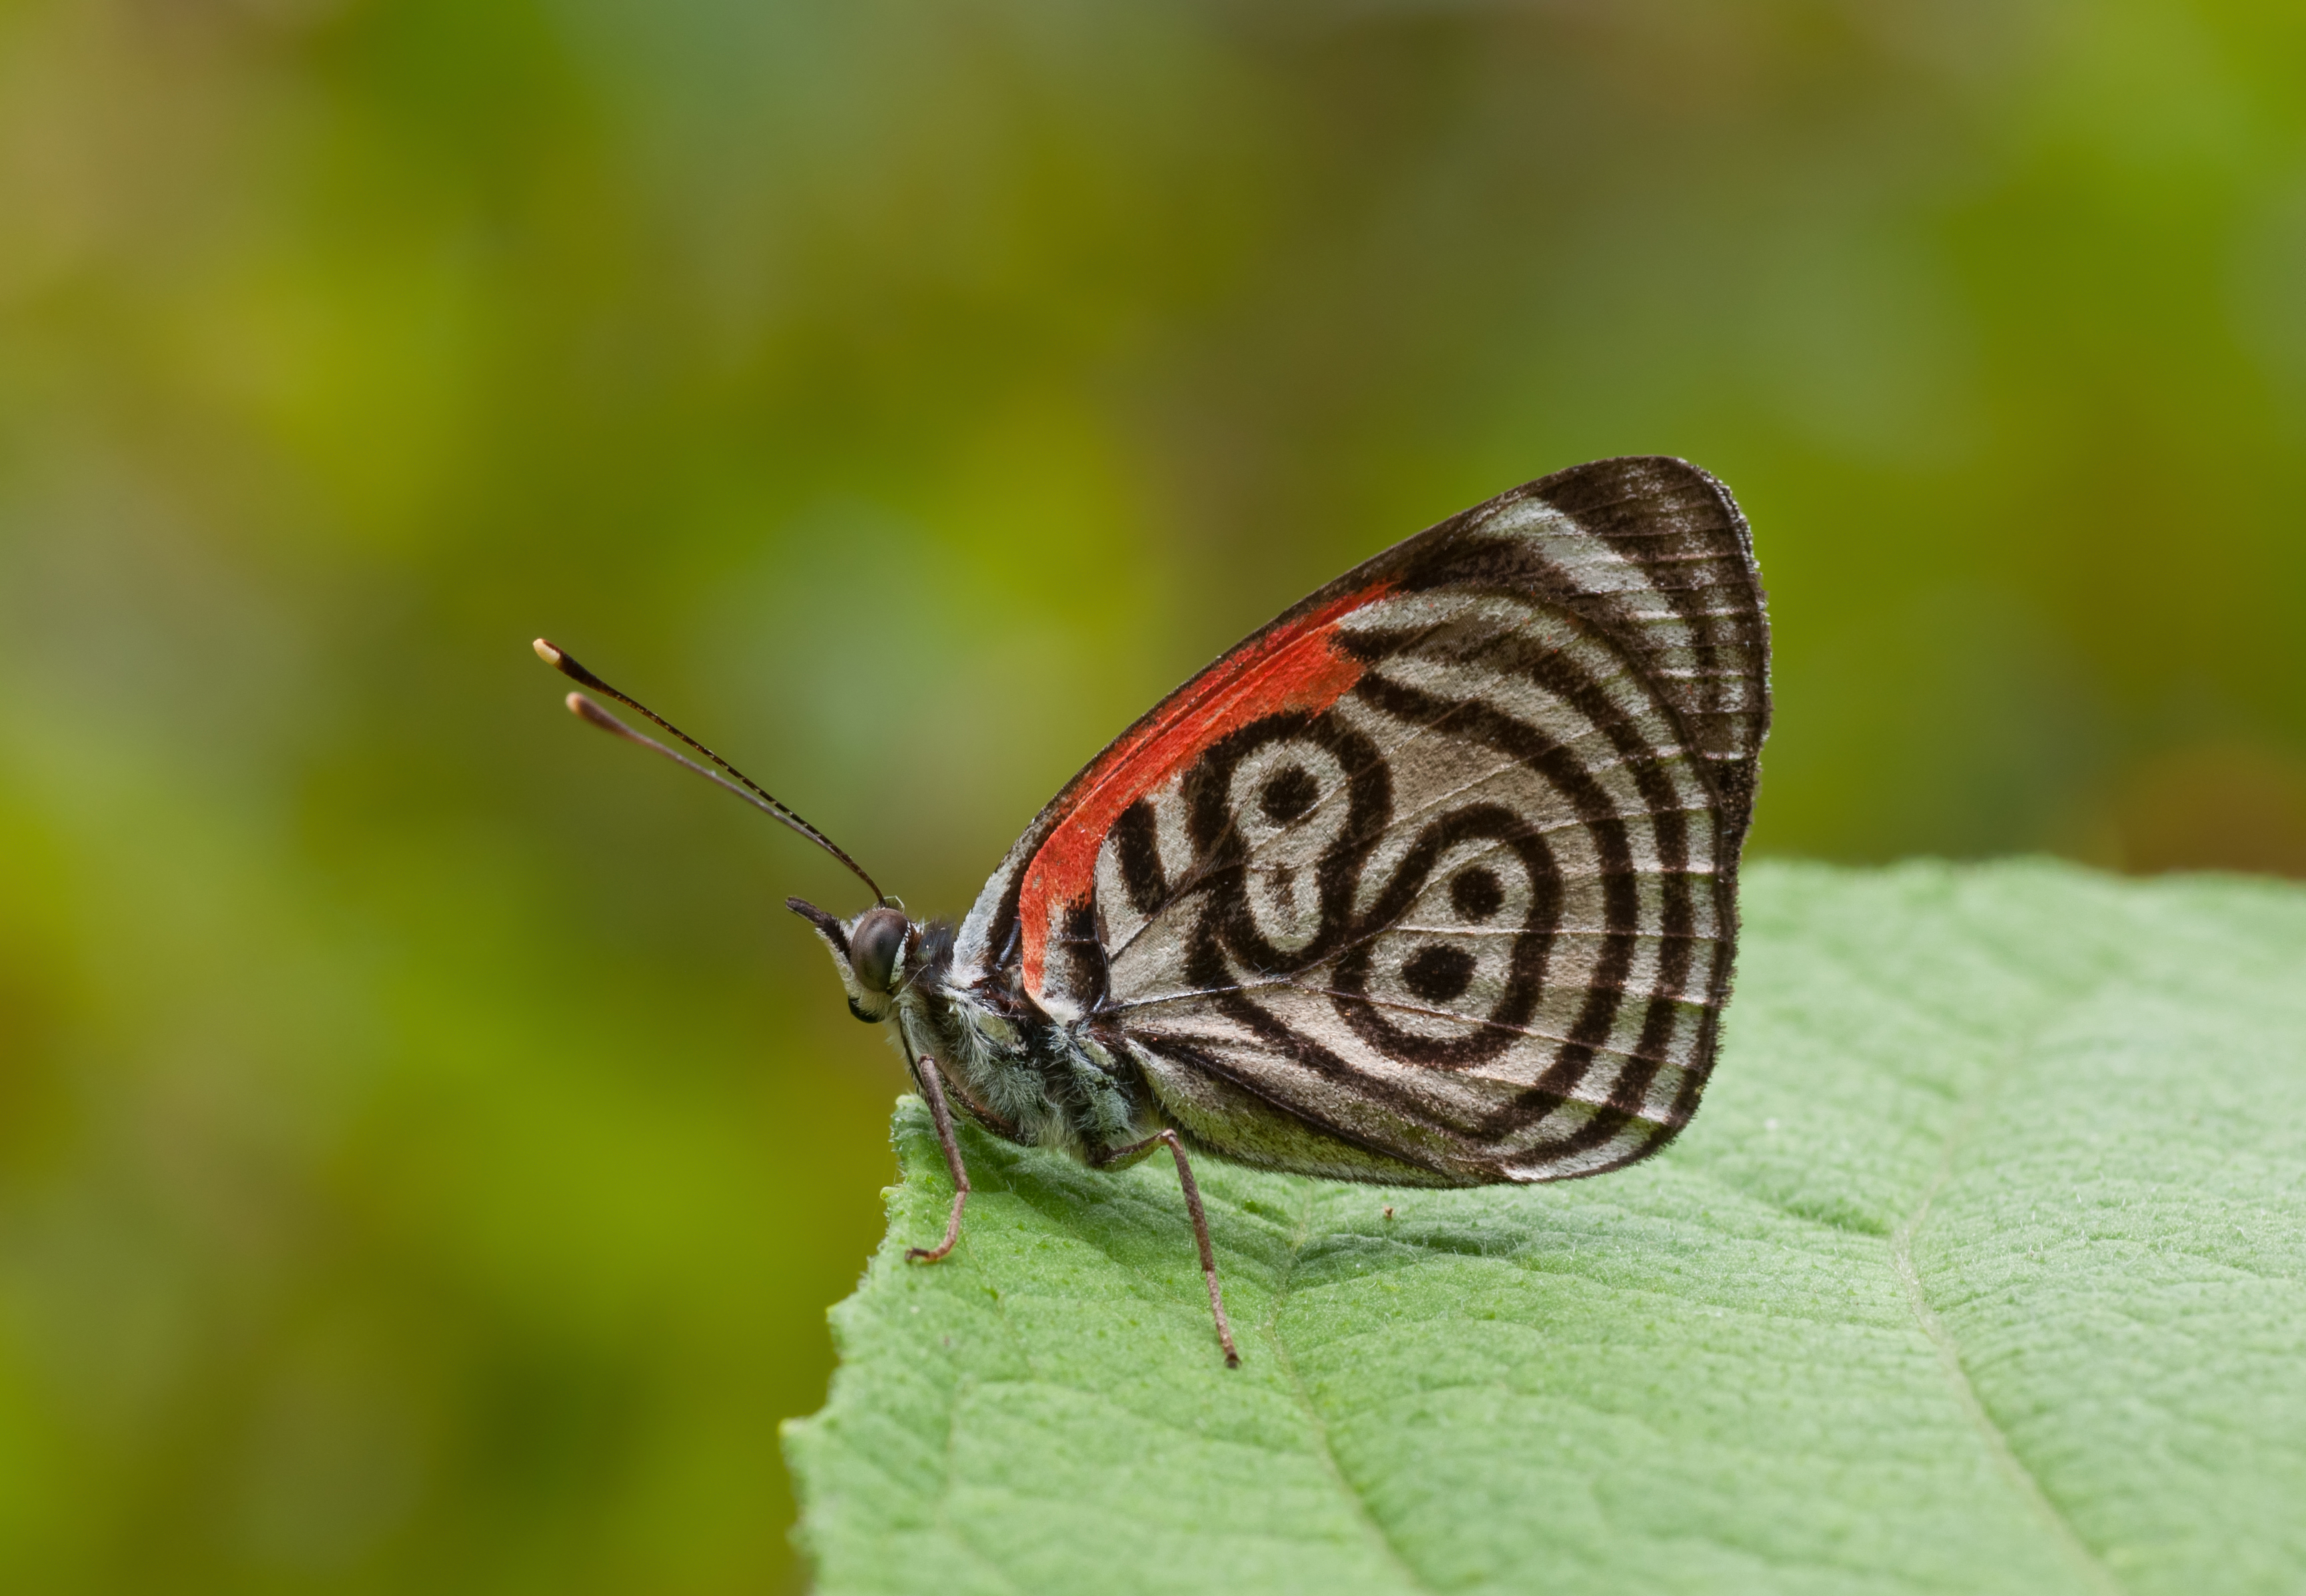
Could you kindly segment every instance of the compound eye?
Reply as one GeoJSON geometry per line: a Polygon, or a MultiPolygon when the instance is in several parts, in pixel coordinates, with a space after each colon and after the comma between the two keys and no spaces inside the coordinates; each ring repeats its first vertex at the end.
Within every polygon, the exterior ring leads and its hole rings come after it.
{"type": "Polygon", "coordinates": [[[874,992],[886,993],[892,990],[896,962],[905,943],[910,927],[905,915],[895,909],[880,906],[863,915],[850,935],[850,964],[858,984],[874,992]]]}

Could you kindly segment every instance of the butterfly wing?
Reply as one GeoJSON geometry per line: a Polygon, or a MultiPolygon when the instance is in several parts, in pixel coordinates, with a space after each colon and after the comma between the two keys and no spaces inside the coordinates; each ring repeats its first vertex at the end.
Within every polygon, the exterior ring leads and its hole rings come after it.
{"type": "Polygon", "coordinates": [[[1173,1118],[1206,1148],[1250,1163],[1335,1176],[1448,1184],[1565,1178],[1618,1167],[1661,1146],[1691,1116],[1710,1069],[1735,950],[1735,875],[1769,713],[1766,619],[1745,522],[1721,485],[1684,462],[1635,457],[1586,465],[1513,491],[1397,545],[1314,594],[1214,663],[1143,718],[1069,784],[1012,849],[961,930],[956,959],[1134,1057],[1173,1118]]]}

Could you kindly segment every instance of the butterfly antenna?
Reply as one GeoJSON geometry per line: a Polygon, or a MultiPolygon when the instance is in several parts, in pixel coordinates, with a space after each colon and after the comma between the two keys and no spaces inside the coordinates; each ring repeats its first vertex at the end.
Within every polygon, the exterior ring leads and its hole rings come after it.
{"type": "Polygon", "coordinates": [[[570,712],[589,724],[653,751],[727,789],[817,845],[857,875],[873,892],[877,904],[890,901],[867,871],[824,833],[720,755],[642,704],[607,683],[549,640],[538,637],[533,645],[537,654],[562,674],[630,708],[711,762],[717,770],[691,760],[679,751],[641,733],[578,692],[568,694],[566,702],[570,712]]]}

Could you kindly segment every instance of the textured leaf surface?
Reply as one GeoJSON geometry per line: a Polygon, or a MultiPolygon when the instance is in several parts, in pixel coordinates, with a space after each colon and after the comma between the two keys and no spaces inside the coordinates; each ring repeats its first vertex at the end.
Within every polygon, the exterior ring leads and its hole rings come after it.
{"type": "Polygon", "coordinates": [[[1200,1165],[1245,1367],[1229,1374],[1216,1353],[1178,1191],[1165,1162],[1108,1177],[975,1135],[964,1144],[977,1185],[960,1250],[942,1266],[906,1265],[902,1248],[935,1236],[950,1188],[920,1105],[901,1107],[890,1237],[834,1322],[844,1361],[825,1410],[789,1434],[825,1592],[1307,1591],[2298,1592],[2306,1569],[2306,892],[2270,883],[2202,878],[2128,883],[2046,864],[1856,873],[1764,865],[1748,872],[1740,983],[1716,1080],[1691,1131],[1647,1164],[1590,1182],[1441,1193],[1345,1186],[1200,1165]]]}

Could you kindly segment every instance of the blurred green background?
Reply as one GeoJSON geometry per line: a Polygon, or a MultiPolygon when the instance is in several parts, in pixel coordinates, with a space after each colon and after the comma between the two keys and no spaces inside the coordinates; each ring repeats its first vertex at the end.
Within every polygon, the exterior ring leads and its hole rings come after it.
{"type": "Polygon", "coordinates": [[[1779,708],[1754,848],[1849,860],[2047,849],[2122,869],[2306,867],[2306,10],[2275,0],[1632,0],[1627,4],[601,0],[0,0],[0,1577],[11,1591],[742,1592],[797,1584],[775,1423],[819,1404],[832,1360],[824,1315],[877,1236],[895,1062],[850,1020],[786,892],[860,907],[839,869],[719,794],[576,727],[526,643],[542,631],[724,748],[921,908],[956,912],[1042,799],[1162,690],[1302,592],[1400,536],[1527,477],[1612,452],[1680,453],[1727,479],[1750,512],[1777,621],[1779,708]]]}

